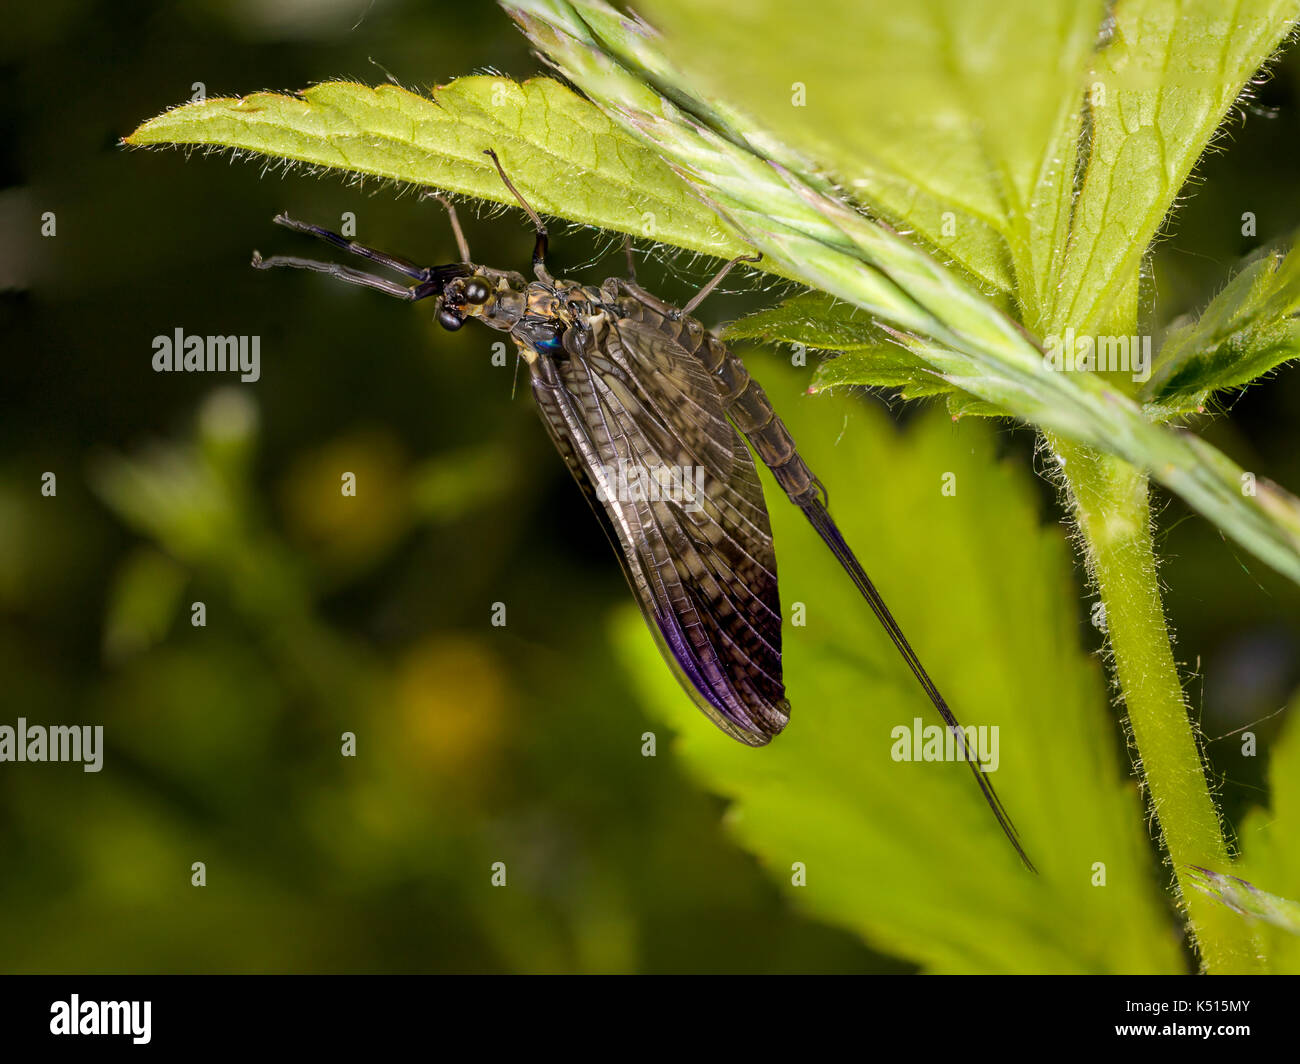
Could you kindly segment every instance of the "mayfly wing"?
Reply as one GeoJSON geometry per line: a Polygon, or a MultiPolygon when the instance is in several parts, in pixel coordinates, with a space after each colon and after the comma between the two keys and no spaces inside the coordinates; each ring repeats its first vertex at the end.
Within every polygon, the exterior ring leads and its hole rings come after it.
{"type": "Polygon", "coordinates": [[[827,508],[824,488],[800,456],[793,439],[758,382],[752,379],[742,363],[721,340],[704,329],[697,320],[676,314],[664,303],[632,283],[620,282],[619,287],[632,298],[621,300],[623,331],[628,331],[630,322],[691,354],[710,375],[728,417],[744,435],[791,501],[798,506],[857,587],[948,727],[958,738],[959,746],[986,801],[1002,829],[1028,868],[1034,868],[998,795],[967,746],[961,725],[926,671],[885,602],[842,535],[827,508]]]}
{"type": "Polygon", "coordinates": [[[1035,869],[1019,840],[1016,829],[992,784],[966,743],[964,730],[922,664],[893,615],[838,528],[829,511],[824,488],[797,452],[793,438],[778,416],[760,385],[749,376],[742,363],[714,338],[713,344],[722,351],[716,377],[724,382],[728,414],[742,430],[781,487],[800,509],[847,573],[880,622],[950,731],[957,737],[959,747],[985,799],[1003,831],[1027,867],[1035,869]]]}
{"type": "MultiPolygon", "coordinates": [[[[750,745],[764,745],[789,722],[781,670],[781,618],[771,531],[760,483],[742,433],[791,499],[804,513],[865,598],[952,732],[963,738],[961,727],[829,514],[823,487],[797,453],[793,440],[762,390],[728,348],[688,314],[743,257],[731,260],[683,309],[675,309],[630,281],[613,279],[595,293],[564,283],[577,297],[564,319],[545,304],[560,294],[545,265],[547,231],[489,150],[502,179],[535,224],[534,268],[543,297],[532,313],[522,277],[461,263],[425,268],[358,244],[328,230],[280,216],[275,220],[414,278],[410,287],[342,265],[284,256],[253,256],[253,266],[308,268],[409,301],[438,296],[438,320],[446,329],[458,329],[469,315],[512,335],[528,350],[534,395],[552,439],[604,525],[662,654],[697,705],[724,731],[750,745]]],[[[1033,868],[995,791],[961,737],[960,745],[986,800],[1026,865],[1033,868]]],[[[452,213],[463,259],[469,253],[452,213]]]]}
{"type": "Polygon", "coordinates": [[[544,423],[574,476],[583,487],[615,547],[642,612],[666,661],[698,706],[724,731],[748,745],[765,745],[790,718],[781,673],[781,621],[774,549],[761,485],[747,446],[727,419],[715,387],[699,362],[677,345],[636,325],[601,320],[595,329],[570,334],[569,357],[536,360],[532,365],[534,394],[544,423]],[[668,483],[674,490],[659,491],[654,485],[668,483]]]}

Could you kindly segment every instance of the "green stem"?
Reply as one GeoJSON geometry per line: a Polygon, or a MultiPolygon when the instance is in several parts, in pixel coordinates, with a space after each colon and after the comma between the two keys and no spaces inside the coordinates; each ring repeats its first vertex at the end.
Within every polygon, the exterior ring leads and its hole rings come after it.
{"type": "Polygon", "coordinates": [[[1061,460],[1077,522],[1086,546],[1090,571],[1098,586],[1105,611],[1105,628],[1138,755],[1137,766],[1175,873],[1177,891],[1205,972],[1219,973],[1259,971],[1259,951],[1249,925],[1223,905],[1195,889],[1188,865],[1226,872],[1230,861],[1217,810],[1210,794],[1172,652],[1157,581],[1150,516],[1147,475],[1122,460],[1049,436],[1048,441],[1061,460]]]}

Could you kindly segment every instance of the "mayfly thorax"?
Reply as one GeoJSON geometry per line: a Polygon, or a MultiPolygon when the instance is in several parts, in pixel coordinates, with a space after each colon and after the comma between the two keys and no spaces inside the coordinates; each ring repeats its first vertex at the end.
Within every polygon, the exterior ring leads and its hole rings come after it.
{"type": "Polygon", "coordinates": [[[528,366],[534,398],[548,432],[614,545],[645,620],[665,659],[696,704],[724,731],[748,745],[763,746],[787,724],[790,710],[781,674],[781,618],[774,551],[768,513],[747,440],[792,502],[801,509],[866,600],[948,727],[1002,829],[1026,864],[1031,865],[991,784],[968,748],[960,726],[829,514],[824,488],[805,463],[765,393],[727,346],[690,314],[738,262],[758,259],[733,259],[682,309],[666,304],[628,278],[612,278],[597,287],[554,278],[546,267],[547,229],[489,150],[501,179],[534,224],[533,279],[473,263],[454,211],[446,201],[462,261],[430,268],[366,247],[328,230],[280,215],[274,220],[407,277],[409,284],[333,262],[253,253],[254,266],[307,268],[408,301],[436,299],[438,322],[453,331],[472,319],[511,335],[528,366]],[[662,481],[664,469],[696,471],[689,505],[671,492],[621,492],[610,471],[633,468],[662,481]]]}

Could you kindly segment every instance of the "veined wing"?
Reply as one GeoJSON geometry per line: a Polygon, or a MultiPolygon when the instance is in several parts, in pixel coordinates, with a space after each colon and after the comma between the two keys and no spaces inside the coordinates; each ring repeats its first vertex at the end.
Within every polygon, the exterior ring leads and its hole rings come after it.
{"type": "Polygon", "coordinates": [[[542,355],[533,364],[533,390],[543,419],[566,463],[588,496],[618,552],[633,592],[664,656],[693,700],[720,728],[749,745],[764,745],[787,724],[789,713],[781,672],[781,619],[771,530],[758,476],[747,447],[725,415],[716,390],[702,364],[672,340],[635,322],[599,320],[589,332],[571,329],[565,339],[566,355],[553,359],[542,355]]]}

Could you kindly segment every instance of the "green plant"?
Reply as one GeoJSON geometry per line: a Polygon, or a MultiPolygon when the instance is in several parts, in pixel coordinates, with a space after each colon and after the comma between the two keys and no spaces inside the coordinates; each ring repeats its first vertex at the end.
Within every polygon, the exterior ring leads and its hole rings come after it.
{"type": "MultiPolygon", "coordinates": [[[[1142,268],[1188,177],[1236,102],[1289,34],[1300,11],[1293,0],[1244,0],[1229,19],[1212,0],[977,4],[932,0],[883,13],[846,0],[823,0],[816,34],[789,33],[787,4],[751,3],[742,21],[724,0],[654,0],[645,7],[655,29],[596,0],[509,0],[504,5],[543,54],[584,96],[551,79],[462,78],[424,97],[397,87],[326,83],[294,96],[268,94],[182,106],[140,126],[130,144],[206,144],[511,203],[481,151],[492,146],[541,212],[717,257],[763,251],[762,269],[812,290],[733,327],[729,335],[843,352],[820,366],[813,386],[895,386],[907,397],[942,396],[952,414],[1015,417],[1038,429],[1072,507],[1079,548],[1100,595],[1115,680],[1129,718],[1139,774],[1174,873],[1173,888],[1205,971],[1294,968],[1295,950],[1196,886],[1232,865],[1172,656],[1155,569],[1149,483],[1153,477],[1265,563],[1300,583],[1300,500],[1248,473],[1183,426],[1222,390],[1241,387],[1299,354],[1300,258],[1272,251],[1250,260],[1195,322],[1169,330],[1148,371],[1054,372],[1045,361],[1077,337],[1141,338],[1151,309],[1142,268]]],[[[1004,599],[980,585],[979,566],[961,564],[963,542],[1006,542],[1018,526],[1021,554],[1001,559],[998,577],[1021,592],[1029,612],[994,655],[974,652],[936,618],[903,621],[925,647],[942,649],[956,703],[1003,725],[1017,747],[1003,795],[1044,855],[1042,880],[1020,879],[950,780],[921,779],[906,797],[862,776],[861,751],[911,707],[850,608],[790,656],[792,686],[820,707],[826,726],[787,736],[761,759],[683,730],[683,755],[705,785],[733,797],[739,837],[783,878],[802,841],[838,886],[795,894],[815,911],[936,970],[1167,970],[1179,964],[1145,884],[1136,803],[1107,754],[1101,692],[1062,620],[1064,566],[1012,475],[994,465],[985,439],[967,473],[981,504],[957,520],[934,513],[925,455],[928,423],[887,464],[899,526],[953,525],[927,540],[944,573],[873,524],[861,500],[836,497],[837,517],[874,569],[948,599],[945,618],[996,628],[1004,599]],[[938,845],[969,854],[959,888],[938,845]]],[[[1295,894],[1300,883],[1277,842],[1293,809],[1277,800],[1258,886],[1295,894]]],[[[675,721],[683,702],[631,635],[627,656],[657,710],[675,721]]],[[[859,469],[892,446],[877,424],[854,443],[859,469]]],[[[1292,741],[1272,770],[1276,787],[1291,777],[1292,741]]],[[[829,416],[822,403],[803,404],[791,423],[829,416]]],[[[815,453],[819,431],[796,433],[815,453]]]]}

